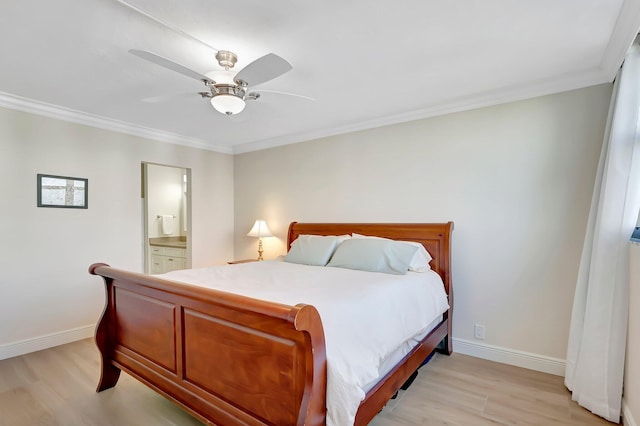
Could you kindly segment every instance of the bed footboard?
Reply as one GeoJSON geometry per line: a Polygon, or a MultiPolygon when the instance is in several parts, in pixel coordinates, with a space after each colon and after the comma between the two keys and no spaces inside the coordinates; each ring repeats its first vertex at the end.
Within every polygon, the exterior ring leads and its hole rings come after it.
{"type": "Polygon", "coordinates": [[[326,407],[326,362],[324,333],[318,313],[312,306],[299,304],[294,307],[263,301],[117,269],[99,263],[90,266],[89,273],[103,277],[106,288],[106,305],[96,331],[96,342],[102,358],[99,392],[115,386],[122,370],[128,373],[179,405],[207,424],[236,425],[325,425],[326,407]]]}

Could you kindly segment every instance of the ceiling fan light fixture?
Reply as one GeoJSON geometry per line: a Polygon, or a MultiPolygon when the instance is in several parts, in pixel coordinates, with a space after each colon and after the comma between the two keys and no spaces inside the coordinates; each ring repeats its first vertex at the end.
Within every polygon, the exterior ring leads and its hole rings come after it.
{"type": "Polygon", "coordinates": [[[219,112],[226,115],[234,115],[242,112],[245,107],[245,101],[241,98],[235,95],[231,94],[219,94],[211,98],[211,103],[214,108],[219,112]]]}

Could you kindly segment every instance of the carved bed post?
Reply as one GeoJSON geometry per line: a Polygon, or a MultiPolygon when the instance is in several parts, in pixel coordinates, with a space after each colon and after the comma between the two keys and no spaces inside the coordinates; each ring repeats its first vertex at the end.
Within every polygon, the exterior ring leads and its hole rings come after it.
{"type": "MultiPolygon", "coordinates": [[[[97,387],[96,392],[100,392],[113,387],[117,384],[121,370],[111,364],[115,338],[114,333],[113,303],[112,278],[103,277],[105,284],[105,293],[106,297],[105,306],[103,312],[96,328],[95,336],[96,344],[99,349],[101,357],[101,376],[97,387]]],[[[102,266],[109,266],[108,264],[102,263],[97,263],[90,266],[89,273],[93,275],[97,275],[95,269],[102,266]]]]}

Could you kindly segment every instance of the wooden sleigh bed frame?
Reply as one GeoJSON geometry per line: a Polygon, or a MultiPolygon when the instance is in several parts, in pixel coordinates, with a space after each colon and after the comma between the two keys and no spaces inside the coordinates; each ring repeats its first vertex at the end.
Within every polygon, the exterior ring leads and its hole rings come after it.
{"type": "MultiPolygon", "coordinates": [[[[313,306],[302,304],[287,306],[113,268],[103,263],[95,263],[89,269],[90,274],[102,276],[106,287],[106,305],[96,329],[95,339],[101,355],[101,374],[97,392],[116,386],[121,370],[126,372],[174,402],[207,425],[324,425],[326,421],[326,388],[327,374],[324,333],[319,315],[313,306]]],[[[453,304],[450,239],[454,223],[426,224],[362,224],[302,223],[292,222],[288,232],[288,248],[299,234],[330,235],[354,233],[421,242],[433,257],[430,265],[443,279],[450,307],[439,324],[368,392],[356,415],[356,425],[367,425],[434,349],[449,354],[453,351],[451,339],[453,304]]]]}

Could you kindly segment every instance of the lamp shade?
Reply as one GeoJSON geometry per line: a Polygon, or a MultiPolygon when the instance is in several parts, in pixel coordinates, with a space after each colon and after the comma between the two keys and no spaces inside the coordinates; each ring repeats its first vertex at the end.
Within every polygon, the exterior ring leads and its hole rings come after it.
{"type": "Polygon", "coordinates": [[[228,115],[232,115],[240,113],[245,107],[245,101],[238,96],[231,94],[220,94],[211,98],[211,103],[214,108],[220,113],[228,115]]]}
{"type": "Polygon", "coordinates": [[[272,234],[264,220],[256,220],[253,226],[247,235],[247,236],[260,238],[265,237],[271,237],[272,234]]]}

